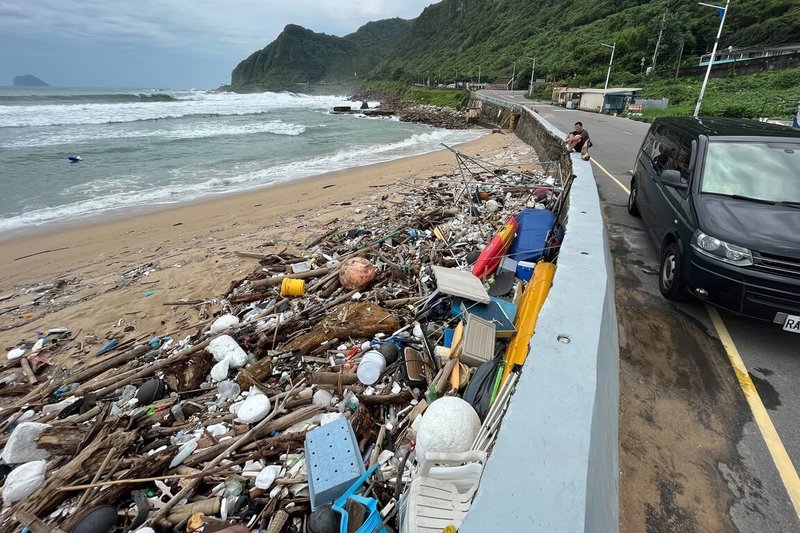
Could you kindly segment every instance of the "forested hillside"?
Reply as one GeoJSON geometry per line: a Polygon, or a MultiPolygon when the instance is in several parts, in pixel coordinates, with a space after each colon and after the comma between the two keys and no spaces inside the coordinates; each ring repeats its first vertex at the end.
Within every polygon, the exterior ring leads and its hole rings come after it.
{"type": "MultiPolygon", "coordinates": [[[[537,57],[536,77],[552,81],[571,80],[583,84],[600,84],[604,81],[611,51],[600,43],[617,44],[611,85],[623,85],[651,65],[662,22],[664,30],[656,62],[656,73],[673,72],[680,56],[686,66],[696,66],[700,54],[710,51],[720,21],[718,11],[686,0],[445,0],[427,7],[416,20],[391,19],[367,24],[356,32],[343,38],[313,32],[290,24],[276,40],[240,63],[232,73],[233,88],[293,88],[296,83],[318,82],[360,79],[451,83],[455,78],[476,80],[479,72],[484,82],[516,74],[516,87],[527,87],[532,67],[531,57],[537,57]]],[[[800,0],[735,0],[731,4],[722,36],[722,47],[781,44],[800,41],[800,0]]]]}
{"type": "MultiPolygon", "coordinates": [[[[710,51],[720,20],[716,10],[685,0],[480,0],[444,0],[426,8],[416,20],[409,33],[387,59],[370,74],[373,79],[403,79],[428,78],[452,82],[457,68],[461,79],[477,77],[479,67],[484,80],[511,76],[515,60],[518,86],[527,86],[532,66],[529,57],[537,57],[536,77],[552,80],[568,79],[576,75],[595,82],[604,80],[611,51],[600,43],[617,44],[614,73],[624,80],[626,73],[640,73],[644,56],[646,68],[650,65],[661,25],[664,20],[664,31],[655,70],[673,71],[682,42],[684,58],[694,56],[710,51]]],[[[800,0],[737,0],[731,3],[721,42],[722,47],[777,44],[800,41],[800,0]]]]}
{"type": "Polygon", "coordinates": [[[241,62],[233,71],[231,85],[237,90],[256,89],[293,89],[296,83],[335,82],[365,75],[376,65],[387,56],[407,33],[412,21],[396,18],[368,23],[349,36],[339,37],[315,32],[293,24],[287,25],[281,34],[269,45],[241,62]]]}

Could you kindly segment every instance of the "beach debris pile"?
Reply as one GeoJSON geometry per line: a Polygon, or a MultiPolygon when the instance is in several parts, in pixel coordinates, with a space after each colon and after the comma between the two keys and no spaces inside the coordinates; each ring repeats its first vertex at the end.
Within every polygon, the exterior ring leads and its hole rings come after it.
{"type": "Polygon", "coordinates": [[[40,332],[38,339],[9,348],[0,374],[3,505],[1,531],[64,531],[310,532],[439,531],[459,526],[468,509],[525,357],[539,311],[552,284],[559,247],[563,237],[562,212],[572,177],[560,176],[558,165],[543,163],[538,171],[517,171],[453,151],[458,166],[452,174],[408,183],[405,192],[388,194],[364,209],[358,224],[333,220],[293,252],[241,253],[259,263],[250,274],[231,283],[227,293],[209,302],[174,302],[202,308],[202,319],[190,336],[117,339],[95,343],[86,363],[71,370],[45,369],[56,353],[74,348],[78,334],[63,326],[40,332]]]}

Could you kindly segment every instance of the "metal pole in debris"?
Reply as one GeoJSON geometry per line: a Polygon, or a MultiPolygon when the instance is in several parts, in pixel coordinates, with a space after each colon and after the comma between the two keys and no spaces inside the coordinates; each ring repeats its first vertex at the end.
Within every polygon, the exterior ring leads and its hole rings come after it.
{"type": "Polygon", "coordinates": [[[726,3],[724,7],[700,2],[697,3],[707,7],[711,7],[719,11],[721,10],[721,19],[717,34],[712,51],[700,93],[694,112],[693,116],[697,117],[700,111],[708,81],[716,53],[718,47],[730,0],[726,0],[726,3]]]}

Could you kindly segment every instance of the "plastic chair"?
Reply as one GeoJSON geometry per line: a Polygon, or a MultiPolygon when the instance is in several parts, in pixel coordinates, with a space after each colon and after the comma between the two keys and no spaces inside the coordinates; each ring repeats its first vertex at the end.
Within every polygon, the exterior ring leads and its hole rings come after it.
{"type": "Polygon", "coordinates": [[[345,508],[349,500],[364,507],[368,511],[368,515],[355,533],[389,533],[385,527],[381,527],[382,522],[382,518],[378,509],[378,501],[372,498],[367,498],[355,493],[372,474],[380,463],[376,463],[351,485],[332,505],[332,509],[341,515],[340,529],[340,533],[346,533],[350,532],[349,523],[350,516],[345,508]]]}
{"type": "Polygon", "coordinates": [[[428,452],[420,465],[419,472],[410,485],[405,496],[405,501],[401,508],[400,533],[440,533],[448,525],[459,527],[466,516],[479,483],[486,457],[485,451],[471,450],[460,453],[446,453],[428,452]]]}

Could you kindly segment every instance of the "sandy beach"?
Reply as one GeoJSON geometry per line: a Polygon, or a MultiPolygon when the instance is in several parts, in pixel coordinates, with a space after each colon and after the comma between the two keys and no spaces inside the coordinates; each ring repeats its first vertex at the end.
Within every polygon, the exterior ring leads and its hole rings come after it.
{"type": "MultiPolygon", "coordinates": [[[[72,367],[111,338],[143,340],[156,336],[172,335],[178,338],[193,333],[199,323],[221,309],[218,300],[225,293],[231,281],[240,279],[259,266],[257,260],[238,256],[237,251],[264,254],[286,251],[302,257],[306,240],[326,233],[333,221],[338,229],[356,228],[370,206],[392,206],[387,198],[456,170],[456,159],[450,151],[441,151],[323,175],[146,214],[116,218],[84,225],[73,225],[0,241],[0,344],[6,351],[24,340],[35,340],[36,332],[64,326],[72,331],[74,348],[68,361],[51,361],[55,367],[72,367]],[[176,301],[209,301],[200,305],[167,305],[176,301]]],[[[456,148],[463,153],[519,169],[530,169],[536,154],[513,134],[488,134],[456,148]]]]}

